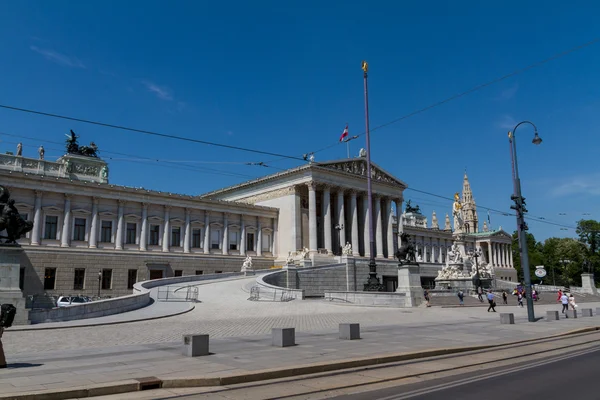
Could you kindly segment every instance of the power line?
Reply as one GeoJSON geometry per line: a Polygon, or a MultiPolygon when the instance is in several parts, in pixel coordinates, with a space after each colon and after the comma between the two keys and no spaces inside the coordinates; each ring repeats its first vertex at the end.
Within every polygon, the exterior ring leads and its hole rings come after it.
{"type": "MultiPolygon", "coordinates": [[[[371,133],[380,129],[409,118],[452,101],[463,97],[467,95],[525,72],[534,68],[538,67],[555,60],[592,45],[600,41],[600,37],[583,44],[576,46],[547,58],[511,72],[487,82],[477,85],[472,88],[434,103],[423,108],[419,109],[383,124],[370,128],[371,133]]],[[[315,154],[329,149],[338,145],[343,142],[336,141],[336,142],[311,153],[315,154]]],[[[363,132],[356,136],[363,136],[367,132],[363,132]]]]}
{"type": "Polygon", "coordinates": [[[34,110],[2,104],[0,104],[0,108],[27,113],[49,117],[84,123],[116,129],[160,137],[207,145],[260,154],[273,156],[301,161],[304,161],[303,158],[276,153],[230,145],[223,144],[186,137],[163,133],[124,126],[85,119],[57,114],[34,110]]]}

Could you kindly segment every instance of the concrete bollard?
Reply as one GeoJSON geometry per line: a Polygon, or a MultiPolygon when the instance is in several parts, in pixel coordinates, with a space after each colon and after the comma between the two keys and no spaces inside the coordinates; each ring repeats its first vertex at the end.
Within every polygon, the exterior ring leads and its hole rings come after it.
{"type": "Polygon", "coordinates": [[[514,314],[512,313],[501,313],[500,316],[500,320],[501,324],[514,324],[514,314]]]}
{"type": "Polygon", "coordinates": [[[183,335],[184,344],[183,355],[190,357],[195,357],[200,356],[209,355],[209,334],[201,334],[199,335],[183,335]]]}
{"type": "Polygon", "coordinates": [[[572,318],[576,319],[577,317],[577,310],[567,310],[566,313],[566,317],[568,318],[572,318]]]}
{"type": "Polygon", "coordinates": [[[592,317],[593,315],[592,309],[581,309],[581,316],[584,317],[592,317]]]}
{"type": "Polygon", "coordinates": [[[340,323],[339,326],[339,338],[346,340],[353,340],[360,339],[360,325],[357,323],[340,323]]]}
{"type": "Polygon", "coordinates": [[[295,328],[272,328],[272,345],[278,347],[286,347],[295,345],[295,328]]]}
{"type": "Polygon", "coordinates": [[[596,308],[596,315],[599,316],[600,316],[600,308],[596,308]]]}
{"type": "Polygon", "coordinates": [[[559,320],[559,312],[557,311],[547,311],[546,314],[546,320],[548,321],[552,321],[559,320]]]}

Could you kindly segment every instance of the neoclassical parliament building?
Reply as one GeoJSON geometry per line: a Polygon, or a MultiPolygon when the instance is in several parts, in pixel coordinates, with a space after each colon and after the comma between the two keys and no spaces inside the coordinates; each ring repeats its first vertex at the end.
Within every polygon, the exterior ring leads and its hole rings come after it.
{"type": "MultiPolygon", "coordinates": [[[[20,284],[25,294],[73,295],[78,294],[109,296],[130,294],[135,282],[163,277],[239,271],[246,256],[252,256],[254,269],[281,267],[289,256],[296,256],[306,249],[315,266],[336,263],[344,245],[351,244],[353,257],[366,260],[369,255],[366,159],[361,157],[318,163],[311,162],[301,166],[198,196],[184,195],[110,184],[108,177],[108,165],[99,157],[68,153],[54,161],[9,154],[0,155],[0,183],[9,189],[19,211],[25,218],[34,221],[34,229],[18,242],[24,247],[20,284]]],[[[416,245],[424,282],[432,282],[446,261],[446,255],[454,240],[448,217],[440,229],[435,212],[430,225],[417,208],[409,207],[402,213],[406,184],[372,163],[373,200],[375,223],[375,256],[379,263],[393,263],[399,239],[398,221],[402,221],[399,229],[409,234],[416,245]]],[[[517,275],[512,263],[511,236],[502,230],[479,229],[476,208],[466,174],[463,183],[463,199],[468,246],[482,248],[484,261],[492,264],[497,279],[516,281],[517,275]]]]}

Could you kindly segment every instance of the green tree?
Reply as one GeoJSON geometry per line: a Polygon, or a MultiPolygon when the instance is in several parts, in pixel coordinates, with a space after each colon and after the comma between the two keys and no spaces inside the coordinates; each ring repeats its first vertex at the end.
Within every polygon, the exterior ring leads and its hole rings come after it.
{"type": "MultiPolygon", "coordinates": [[[[534,281],[540,279],[535,276],[535,266],[542,265],[543,257],[542,251],[543,247],[542,243],[537,242],[533,234],[529,233],[526,233],[526,237],[528,253],[531,280],[534,281]]],[[[512,236],[512,244],[513,262],[518,274],[519,280],[523,282],[524,278],[521,263],[519,247],[518,234],[516,230],[512,236]]]]}
{"type": "MultiPolygon", "coordinates": [[[[587,252],[587,258],[586,262],[589,263],[589,272],[594,273],[596,277],[600,278],[598,273],[598,268],[600,268],[600,222],[593,220],[583,220],[583,219],[577,222],[577,229],[576,231],[579,237],[579,241],[586,246],[587,252]]],[[[588,272],[587,268],[584,272],[588,272]]]]}
{"type": "Polygon", "coordinates": [[[546,268],[548,275],[544,280],[549,283],[552,282],[560,286],[569,286],[573,285],[577,286],[581,285],[581,275],[586,253],[585,247],[577,240],[570,238],[558,238],[554,237],[546,240],[542,246],[542,263],[546,268]]]}

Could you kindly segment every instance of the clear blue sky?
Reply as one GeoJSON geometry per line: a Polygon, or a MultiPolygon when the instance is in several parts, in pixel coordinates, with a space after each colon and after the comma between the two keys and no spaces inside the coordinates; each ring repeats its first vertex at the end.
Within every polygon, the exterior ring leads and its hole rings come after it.
{"type": "MultiPolygon", "coordinates": [[[[335,144],[347,122],[353,135],[364,132],[363,91],[361,60],[368,59],[372,128],[475,86],[599,37],[597,18],[600,8],[592,2],[501,2],[487,7],[480,2],[417,2],[299,1],[213,2],[195,1],[32,1],[3,3],[0,19],[0,103],[295,156],[335,144]]],[[[372,133],[372,159],[411,187],[450,197],[462,188],[463,171],[467,168],[477,204],[509,211],[512,187],[507,130],[520,120],[529,119],[537,125],[544,142],[539,148],[531,145],[532,128],[524,125],[517,132],[522,183],[530,214],[570,225],[582,217],[599,219],[600,173],[597,165],[600,94],[599,67],[600,47],[599,43],[372,133]]],[[[111,183],[189,194],[199,194],[278,170],[242,164],[262,161],[281,169],[299,164],[274,157],[187,143],[0,109],[0,132],[63,143],[69,128],[80,134],[83,145],[95,140],[105,158],[109,158],[111,183]],[[175,162],[139,163],[111,151],[175,162]]],[[[64,145],[0,135],[0,151],[14,150],[16,141],[23,140],[25,156],[35,156],[38,145],[44,144],[49,160],[62,154],[64,145]]],[[[442,222],[452,203],[408,190],[405,195],[429,214],[435,209],[442,222]]],[[[539,238],[574,235],[572,231],[530,221],[531,232],[539,238]]],[[[345,144],[316,154],[317,162],[346,157],[345,144]]],[[[492,224],[513,232],[515,219],[492,214],[492,224]]],[[[351,143],[354,154],[364,145],[364,137],[351,143]]],[[[480,209],[481,221],[487,213],[480,209]]]]}

